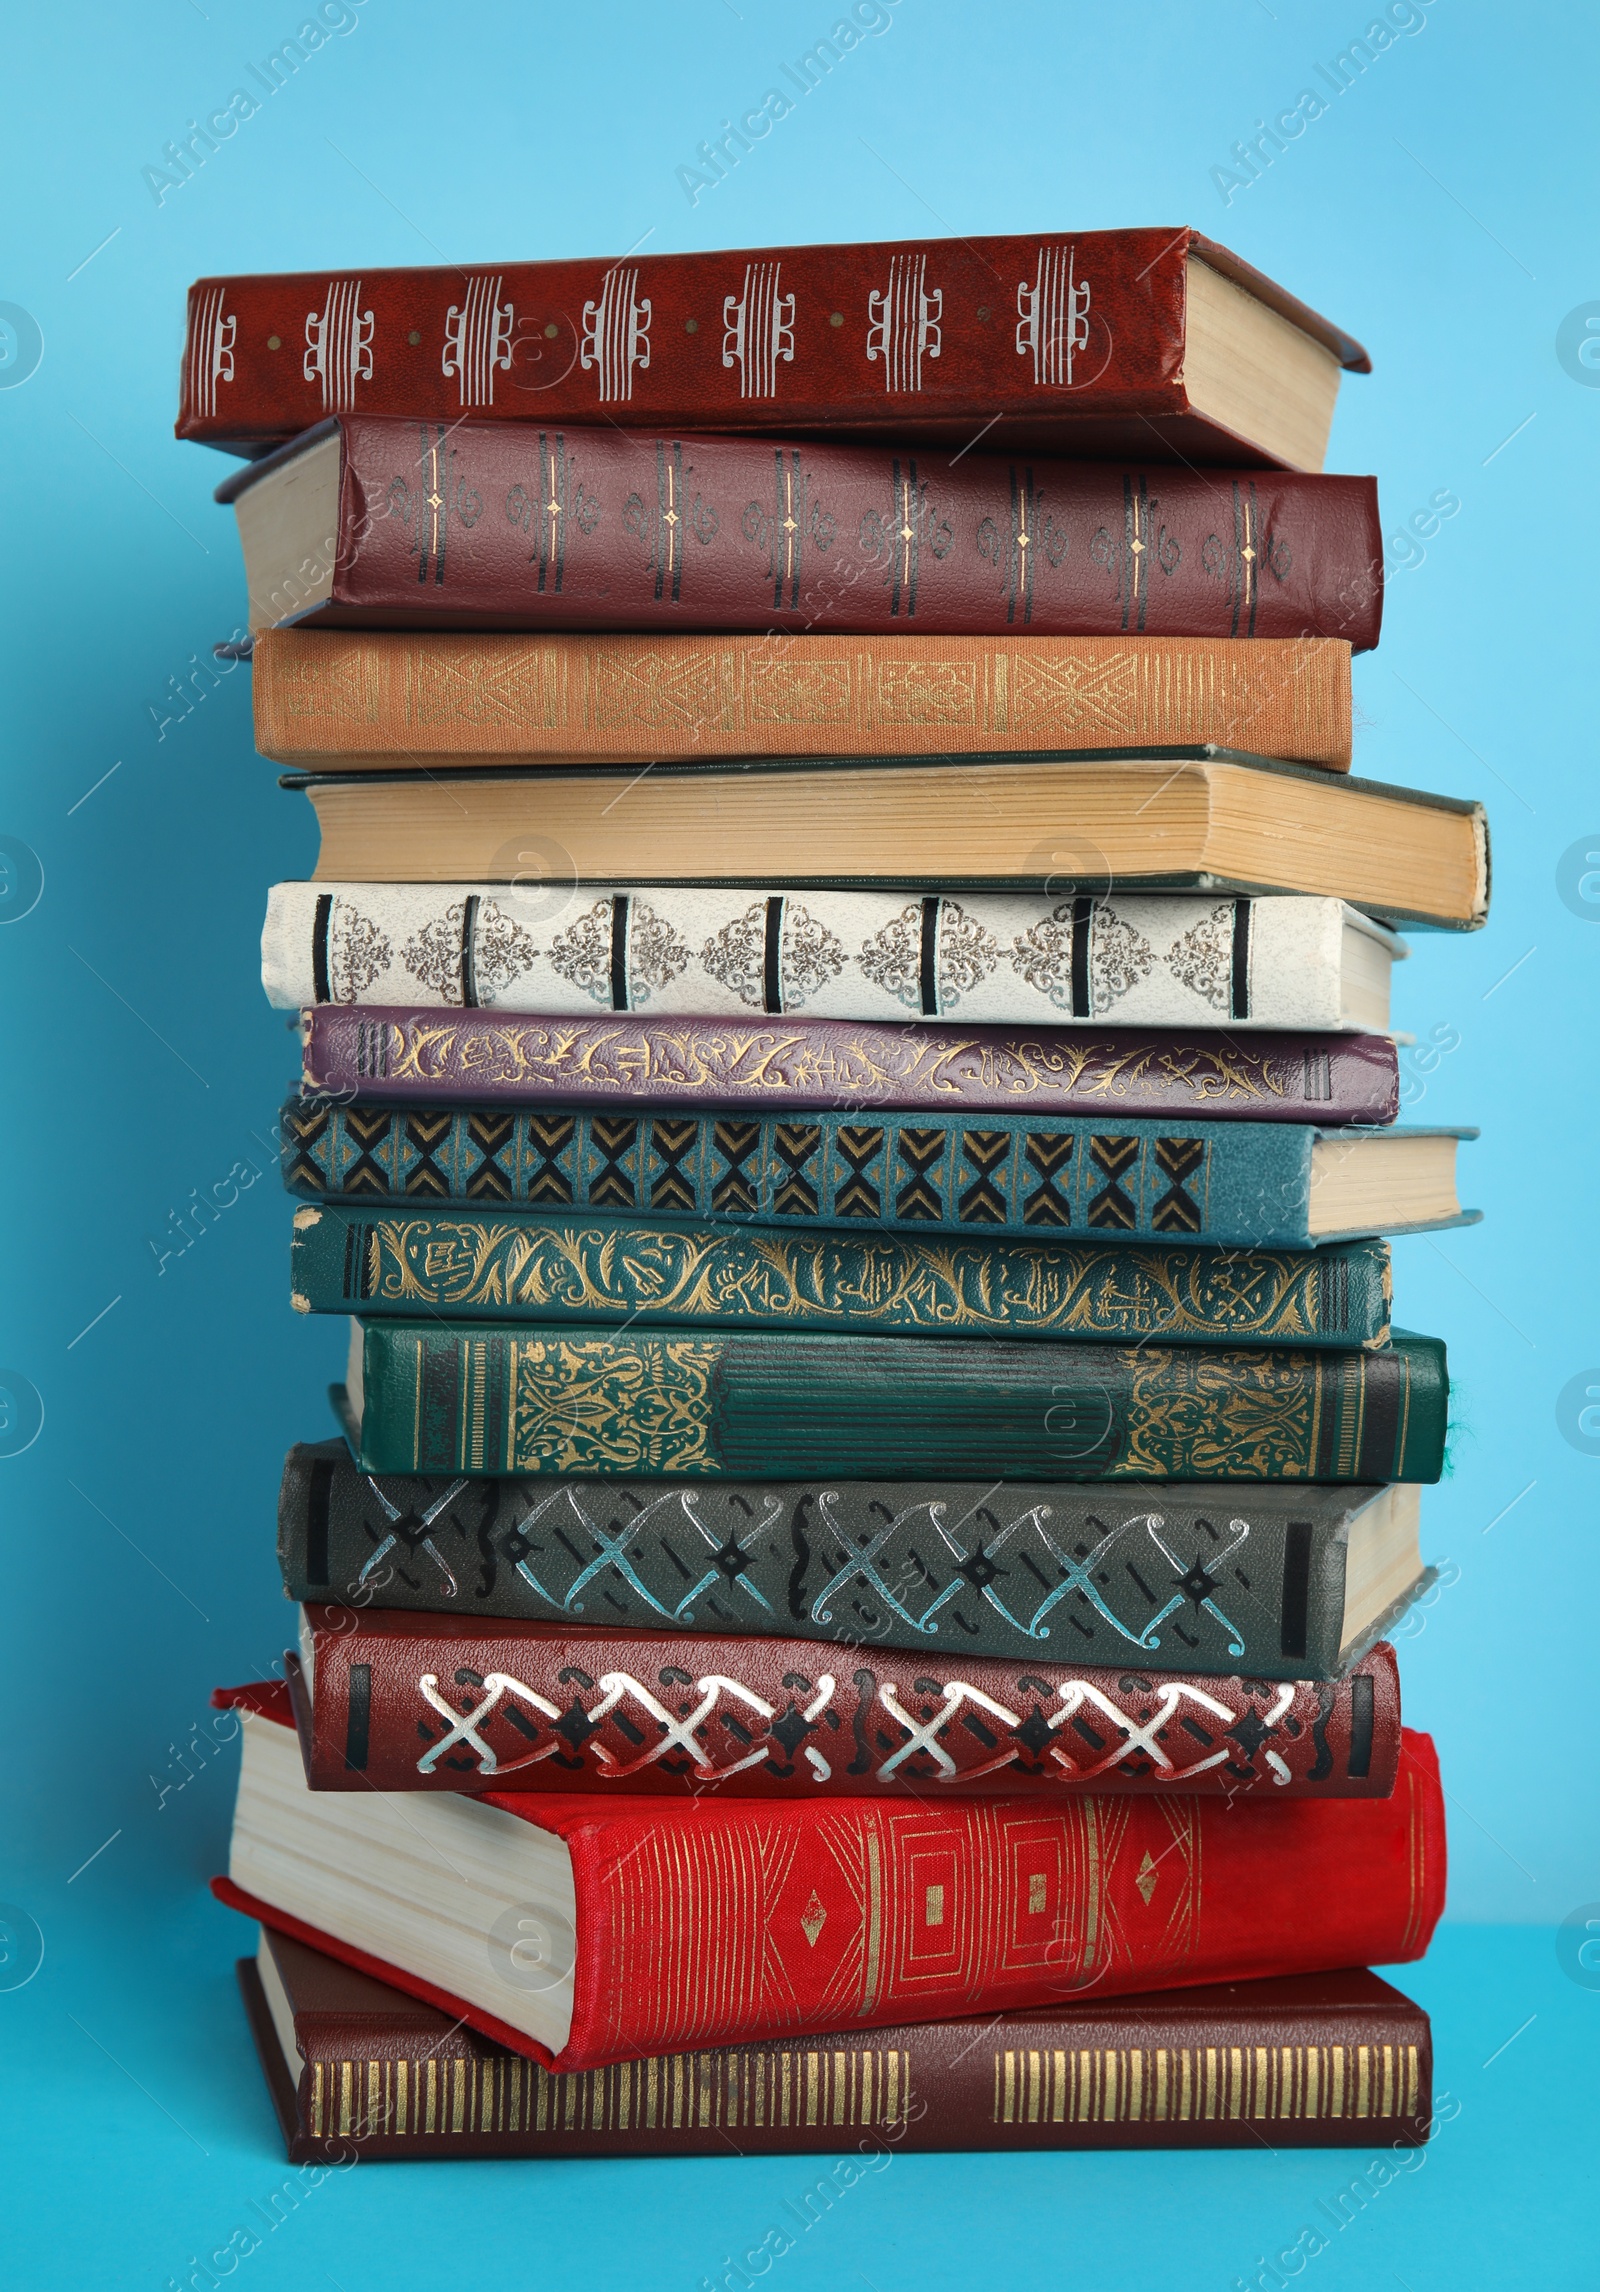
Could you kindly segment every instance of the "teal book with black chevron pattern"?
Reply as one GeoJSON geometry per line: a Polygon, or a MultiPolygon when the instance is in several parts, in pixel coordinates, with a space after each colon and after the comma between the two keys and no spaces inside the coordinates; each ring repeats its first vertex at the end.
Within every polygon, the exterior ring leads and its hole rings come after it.
{"type": "Polygon", "coordinates": [[[518,1207],[664,1219],[764,1221],[778,1227],[870,1227],[963,1234],[1094,1234],[1246,1248],[1301,1249],[1356,1236],[1424,1230],[1474,1221],[1455,1193],[1455,1147],[1473,1131],[1371,1126],[1328,1130],[1298,1123],[1135,1118],[953,1113],[814,1113],[802,1119],[643,1107],[625,1114],[561,1107],[348,1105],[317,1097],[291,1100],[281,1111],[282,1167],[289,1191],[310,1198],[518,1207]]]}
{"type": "Polygon", "coordinates": [[[1317,1251],[1219,1250],[1050,1238],[929,1237],[882,1233],[795,1232],[748,1224],[691,1224],[414,1205],[393,1209],[331,1204],[299,1207],[293,1216],[292,1303],[301,1311],[624,1326],[642,1318],[655,1325],[1138,1342],[1376,1346],[1389,1336],[1391,1281],[1387,1244],[1371,1240],[1317,1251]]]}

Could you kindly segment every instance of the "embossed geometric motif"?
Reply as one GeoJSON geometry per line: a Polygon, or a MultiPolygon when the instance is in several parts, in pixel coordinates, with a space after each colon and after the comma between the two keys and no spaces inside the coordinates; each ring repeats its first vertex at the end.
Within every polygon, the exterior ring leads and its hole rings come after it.
{"type": "Polygon", "coordinates": [[[1025,1200],[1023,1214],[1025,1225],[1069,1228],[1072,1223],[1071,1204],[1060,1188],[1069,1176],[1074,1136],[1049,1133],[1026,1132],[1023,1158],[1030,1189],[1025,1200]]]}
{"type": "Polygon", "coordinates": [[[772,724],[849,729],[854,723],[856,711],[852,667],[848,661],[811,661],[794,657],[798,648],[791,648],[781,660],[747,655],[744,661],[744,717],[749,725],[772,724]]]}
{"type": "MultiPolygon", "coordinates": [[[[573,1117],[550,1116],[534,1113],[526,1119],[529,1149],[538,1159],[528,1175],[525,1198],[533,1206],[570,1204],[575,1199],[575,1185],[571,1173],[572,1153],[577,1127],[573,1117]]],[[[510,1120],[480,1112],[471,1117],[471,1131],[476,1144],[480,1125],[510,1120]]]]}
{"type": "Polygon", "coordinates": [[[1131,651],[1091,661],[1065,654],[1052,659],[1034,654],[1011,663],[1011,730],[1018,735],[1037,734],[1039,746],[1091,746],[1111,743],[1130,720],[1137,687],[1137,663],[1131,651]]]}
{"type": "Polygon", "coordinates": [[[716,1121],[713,1131],[713,1179],[711,1196],[713,1208],[721,1213],[754,1212],[759,1208],[758,1192],[746,1166],[759,1144],[760,1132],[758,1123],[730,1119],[716,1121]]]}
{"type": "Polygon", "coordinates": [[[637,1146],[640,1124],[634,1120],[596,1116],[589,1124],[589,1143],[600,1164],[596,1168],[592,1156],[588,1185],[588,1202],[595,1208],[633,1209],[639,1207],[637,1183],[633,1174],[621,1168],[622,1158],[637,1146]]]}
{"type": "Polygon", "coordinates": [[[972,1182],[959,1197],[958,1214],[963,1224],[1002,1225],[1007,1217],[1007,1199],[996,1177],[1003,1174],[1012,1139],[1007,1131],[962,1131],[960,1145],[961,1156],[972,1175],[972,1182]]]}
{"type": "Polygon", "coordinates": [[[488,638],[469,654],[412,646],[405,652],[406,720],[417,727],[456,722],[511,729],[523,726],[549,728],[562,721],[566,658],[549,646],[488,638]]]}
{"type": "Polygon", "coordinates": [[[650,1124],[650,1144],[656,1161],[648,1182],[648,1207],[664,1211],[692,1212],[697,1207],[693,1171],[684,1171],[682,1164],[699,1140],[699,1124],[692,1118],[658,1118],[650,1124]]]}
{"type": "MultiPolygon", "coordinates": [[[[292,1103],[284,1109],[281,1121],[281,1142],[291,1158],[286,1161],[284,1182],[290,1189],[318,1192],[341,1182],[339,1172],[332,1167],[336,1146],[330,1107],[313,1105],[302,1107],[292,1103]]],[[[385,1190],[380,1178],[379,1190],[385,1190]]]]}
{"type": "Polygon", "coordinates": [[[376,650],[363,642],[342,643],[331,635],[325,648],[319,644],[315,657],[294,654],[280,676],[282,707],[290,717],[332,717],[342,722],[372,724],[378,721],[381,701],[379,662],[376,650]]]}
{"type": "Polygon", "coordinates": [[[1133,1232],[1139,1222],[1136,1204],[1118,1181],[1135,1170],[1141,1151],[1141,1141],[1134,1137],[1093,1135],[1089,1141],[1091,1158],[1098,1177],[1103,1180],[1089,1198],[1086,1221],[1090,1227],[1133,1232]]]}
{"type": "Polygon", "coordinates": [[[439,1112],[421,1111],[407,1114],[404,1123],[404,1144],[411,1152],[405,1174],[406,1195],[432,1199],[447,1199],[452,1189],[449,1173],[438,1165],[435,1156],[439,1148],[448,1141],[451,1125],[449,1115],[439,1112]]]}
{"type": "Polygon", "coordinates": [[[978,729],[983,716],[978,665],[970,662],[916,662],[880,659],[875,665],[875,701],[882,721],[898,725],[931,725],[978,729]]]}
{"type": "Polygon", "coordinates": [[[819,1175],[808,1167],[818,1156],[822,1135],[820,1126],[815,1124],[780,1124],[773,1129],[773,1148],[776,1159],[782,1166],[782,1176],[775,1186],[772,1207],[777,1215],[816,1217],[819,1207],[819,1175]]]}
{"type": "Polygon", "coordinates": [[[1166,1190],[1157,1197],[1150,1215],[1154,1232],[1200,1233],[1203,1222],[1203,1204],[1189,1188],[1203,1174],[1208,1150],[1202,1138],[1161,1138],[1154,1142],[1154,1160],[1158,1173],[1168,1181],[1166,1190]]]}
{"type": "Polygon", "coordinates": [[[896,1185],[894,1213],[898,1219],[938,1223],[945,1214],[940,1168],[949,1142],[949,1134],[943,1129],[902,1126],[898,1132],[896,1185]]]}
{"type": "Polygon", "coordinates": [[[869,1174],[883,1152],[887,1135],[884,1129],[876,1126],[841,1125],[833,1140],[835,1150],[847,1174],[835,1179],[834,1210],[839,1216],[877,1218],[883,1213],[880,1186],[869,1174]]]}
{"type": "Polygon", "coordinates": [[[692,733],[700,726],[727,732],[734,729],[737,719],[731,660],[724,661],[717,648],[686,645],[669,653],[607,651],[605,675],[598,673],[598,665],[587,661],[586,719],[599,729],[627,725],[692,733]]]}

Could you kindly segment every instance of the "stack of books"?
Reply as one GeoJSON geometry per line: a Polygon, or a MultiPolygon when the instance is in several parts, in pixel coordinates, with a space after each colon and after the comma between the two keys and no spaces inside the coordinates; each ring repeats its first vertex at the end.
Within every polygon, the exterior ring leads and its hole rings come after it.
{"type": "Polygon", "coordinates": [[[1427,2017],[1364,1967],[1420,1956],[1442,1908],[1445,1832],[1432,1743],[1403,1727],[1390,1627],[1424,1588],[1418,1494],[1443,1468],[1448,1379],[1440,1343],[1393,1330],[1388,1235],[1460,1223],[1456,1131],[1400,1127],[1389,988],[1404,926],[1467,930],[1485,919],[1489,860],[1480,807],[1351,779],[1351,653],[1378,640],[1382,548],[1373,481],[1318,474],[1341,370],[1366,365],[1358,343],[1193,232],[1128,232],[355,276],[208,280],[192,290],[182,433],[254,458],[229,482],[248,569],[257,744],[313,802],[323,838],[315,879],[271,890],[262,951],[270,1001],[302,1016],[303,1086],[282,1114],[296,1309],[353,1317],[339,1437],[290,1453],[279,1552],[302,1630],[281,1680],[221,1692],[250,1717],[225,1899],[262,1928],[242,1984],[290,2148],[382,2156],[1419,2141],[1431,2118],[1427,2017]]]}

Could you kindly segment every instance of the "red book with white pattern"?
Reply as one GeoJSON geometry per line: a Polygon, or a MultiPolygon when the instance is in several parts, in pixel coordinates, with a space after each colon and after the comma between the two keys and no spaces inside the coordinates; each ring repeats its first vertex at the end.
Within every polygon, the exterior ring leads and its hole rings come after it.
{"type": "Polygon", "coordinates": [[[203,278],[190,289],[178,435],[254,457],[336,413],[387,414],[418,420],[606,421],[624,426],[773,434],[826,429],[828,435],[1034,450],[1320,470],[1341,372],[1370,369],[1360,344],[1215,242],[1185,227],[635,256],[419,269],[203,278]]]}
{"type": "MultiPolygon", "coordinates": [[[[1026,1795],[1048,1802],[1082,1791],[1280,1797],[1388,1796],[1395,1784],[1400,1744],[1400,1689],[1393,1647],[1381,1642],[1338,1682],[1168,1675],[1159,1667],[1088,1668],[1043,1651],[1025,1664],[878,1648],[877,1644],[611,1628],[307,1604],[288,1682],[313,1790],[582,1791],[827,1799],[864,1795],[1026,1795]]],[[[731,1548],[715,1556],[736,1582],[745,1555],[731,1548]]]]}

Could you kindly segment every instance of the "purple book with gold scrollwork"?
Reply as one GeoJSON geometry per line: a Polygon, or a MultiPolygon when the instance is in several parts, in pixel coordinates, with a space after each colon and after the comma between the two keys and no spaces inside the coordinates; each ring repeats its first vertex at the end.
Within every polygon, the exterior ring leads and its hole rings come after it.
{"type": "Polygon", "coordinates": [[[382,1009],[323,1004],[302,1014],[303,1089],[345,1100],[617,1106],[632,1112],[651,1104],[764,1108],[773,1113],[850,1109],[1038,1110],[1066,1114],[1191,1117],[1336,1125],[1393,1123],[1398,1111],[1398,1065],[1392,1041],[1371,1035],[1186,1034],[1083,1027],[1023,1029],[771,1018],[655,1021],[630,1014],[575,1018],[526,1017],[483,1010],[382,1009]]]}

